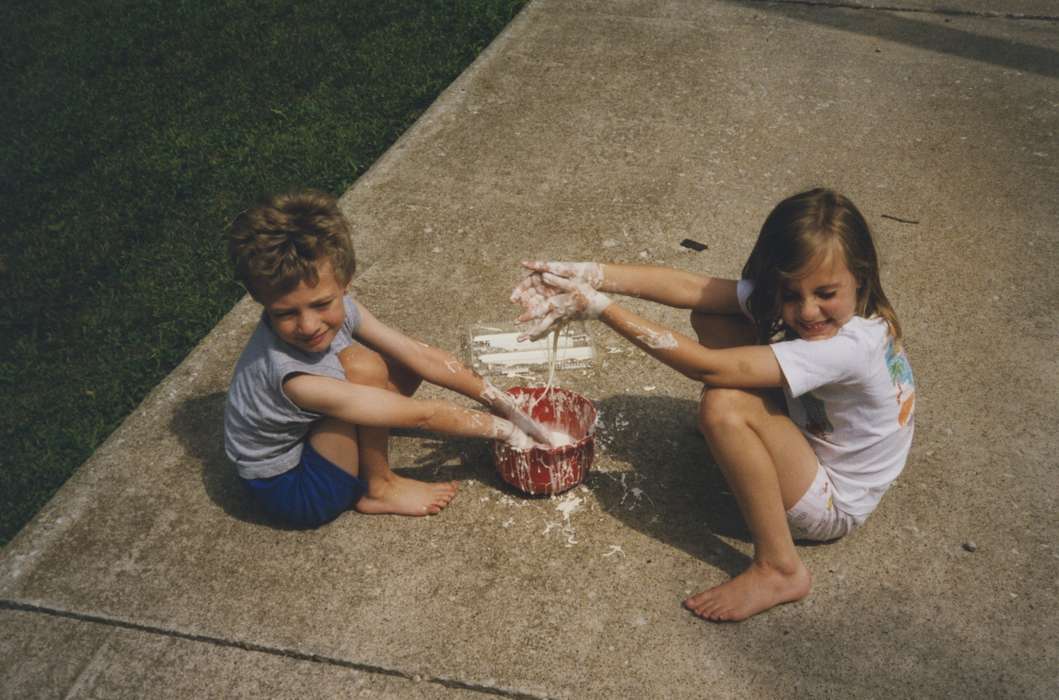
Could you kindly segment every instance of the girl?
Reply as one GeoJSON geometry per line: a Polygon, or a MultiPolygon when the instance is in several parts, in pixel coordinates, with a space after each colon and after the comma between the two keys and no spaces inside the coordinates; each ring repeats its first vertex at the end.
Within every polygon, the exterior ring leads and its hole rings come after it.
{"type": "Polygon", "coordinates": [[[559,321],[596,317],[655,358],[705,385],[700,404],[699,425],[744,515],[754,543],[754,558],[746,571],[727,582],[689,597],[683,604],[706,620],[741,620],[774,606],[806,597],[812,578],[796,553],[792,539],[831,540],[846,535],[864,522],[904,466],[913,434],[914,384],[908,360],[900,345],[900,324],[880,285],[876,251],[866,221],[850,200],[828,189],[816,189],[784,199],[767,217],[739,281],[706,277],[668,268],[587,263],[526,262],[532,272],[511,295],[526,308],[519,321],[536,321],[527,336],[538,337],[559,321]],[[610,300],[603,292],[619,293],[692,310],[691,323],[699,342],[640,317],[610,300]]]}

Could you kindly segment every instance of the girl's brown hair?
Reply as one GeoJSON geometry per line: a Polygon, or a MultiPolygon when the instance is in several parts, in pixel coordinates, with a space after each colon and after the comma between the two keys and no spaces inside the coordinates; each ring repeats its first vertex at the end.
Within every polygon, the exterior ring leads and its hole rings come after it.
{"type": "Polygon", "coordinates": [[[319,281],[316,262],[329,258],[335,275],[345,285],[351,280],[355,269],[355,258],[348,222],[339,209],[335,198],[327,193],[309,190],[272,196],[259,205],[240,214],[232,224],[228,244],[229,256],[237,278],[259,302],[262,294],[286,294],[303,282],[314,287],[319,281]]]}
{"type": "Polygon", "coordinates": [[[764,222],[753,250],[743,269],[742,278],[754,281],[754,288],[747,302],[760,342],[768,343],[781,332],[789,335],[790,330],[784,327],[781,316],[781,297],[784,281],[800,276],[823,255],[840,251],[857,284],[856,314],[866,318],[877,315],[886,321],[896,344],[901,342],[901,329],[896,315],[881,286],[877,253],[866,220],[849,199],[831,190],[818,188],[789,197],[778,204],[764,222]]]}

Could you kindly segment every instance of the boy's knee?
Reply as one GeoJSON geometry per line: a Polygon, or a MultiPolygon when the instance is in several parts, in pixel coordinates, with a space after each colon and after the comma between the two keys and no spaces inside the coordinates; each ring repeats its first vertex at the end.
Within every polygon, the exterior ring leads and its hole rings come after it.
{"type": "Polygon", "coordinates": [[[384,358],[378,353],[364,346],[352,345],[339,353],[339,359],[345,373],[346,380],[353,383],[380,388],[388,388],[390,383],[389,367],[384,358]]]}

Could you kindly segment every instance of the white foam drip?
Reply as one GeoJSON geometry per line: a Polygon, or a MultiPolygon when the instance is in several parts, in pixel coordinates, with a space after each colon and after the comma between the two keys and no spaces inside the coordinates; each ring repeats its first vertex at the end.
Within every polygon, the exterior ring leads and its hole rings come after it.
{"type": "Polygon", "coordinates": [[[660,333],[652,331],[649,331],[642,335],[637,335],[637,339],[652,349],[668,349],[678,347],[678,344],[674,336],[669,332],[660,333]]]}
{"type": "Polygon", "coordinates": [[[564,431],[560,430],[554,430],[549,432],[550,441],[553,447],[561,447],[575,443],[576,441],[573,437],[564,431]]]}
{"type": "Polygon", "coordinates": [[[581,505],[585,500],[580,497],[575,495],[571,495],[566,498],[559,501],[556,506],[556,510],[562,513],[565,522],[569,522],[571,515],[579,510],[581,505]]]}
{"type": "Polygon", "coordinates": [[[556,325],[552,331],[552,341],[548,358],[548,378],[547,380],[545,394],[549,394],[554,382],[556,364],[560,330],[560,326],[556,325]]]}

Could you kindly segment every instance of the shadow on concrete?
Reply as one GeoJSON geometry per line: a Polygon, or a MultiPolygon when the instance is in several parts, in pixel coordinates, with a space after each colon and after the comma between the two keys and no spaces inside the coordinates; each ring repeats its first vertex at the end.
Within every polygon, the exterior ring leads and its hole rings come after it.
{"type": "Polygon", "coordinates": [[[615,395],[596,402],[600,417],[597,436],[597,446],[608,460],[627,464],[631,469],[623,472],[591,471],[586,483],[592,489],[604,511],[626,526],[683,551],[734,576],[749,565],[748,557],[718,536],[750,542],[749,534],[737,505],[695,425],[696,401],[653,395],[615,395]]]}
{"type": "MultiPolygon", "coordinates": [[[[201,479],[206,495],[229,515],[242,521],[283,530],[294,529],[269,518],[260,511],[246,492],[234,466],[225,455],[223,447],[223,419],[225,400],[225,392],[216,392],[208,395],[187,400],[176,407],[170,427],[190,457],[201,466],[201,479]]],[[[427,481],[460,480],[470,478],[481,478],[486,481],[495,480],[500,487],[499,479],[491,471],[492,458],[487,444],[480,440],[438,440],[430,453],[416,460],[413,466],[402,467],[399,463],[395,471],[406,477],[427,481]]],[[[419,431],[399,430],[391,437],[391,447],[395,438],[415,436],[427,440],[438,439],[432,434],[419,431]]]]}
{"type": "Polygon", "coordinates": [[[416,437],[420,439],[417,454],[411,466],[403,466],[399,459],[394,465],[394,470],[402,475],[426,481],[465,480],[474,480],[514,496],[522,495],[501,480],[495,468],[491,441],[482,439],[450,437],[422,431],[395,429],[391,435],[391,450],[395,451],[394,438],[416,437]]]}
{"type": "MultiPolygon", "coordinates": [[[[757,11],[781,15],[793,19],[941,53],[1050,77],[1059,77],[1059,52],[1046,48],[1009,39],[1001,39],[920,20],[894,12],[868,8],[858,9],[799,3],[763,3],[750,0],[724,0],[729,4],[757,11]]],[[[997,21],[1015,21],[1002,18],[993,18],[997,21]]]]}
{"type": "Polygon", "coordinates": [[[172,432],[180,441],[186,452],[201,468],[200,477],[207,496],[230,516],[245,522],[281,529],[290,529],[269,519],[255,505],[247,493],[238,476],[235,467],[226,457],[223,446],[223,418],[225,399],[225,392],[217,392],[189,399],[176,406],[171,424],[172,432]]]}
{"type": "MultiPolygon", "coordinates": [[[[619,474],[592,472],[587,481],[605,510],[624,524],[671,546],[676,547],[733,575],[743,572],[750,559],[718,536],[751,543],[751,537],[738,506],[696,425],[698,406],[696,401],[662,396],[616,395],[596,403],[600,414],[600,440],[611,458],[628,464],[633,471],[619,474]]],[[[830,543],[798,540],[798,546],[825,546],[830,543]]]]}

